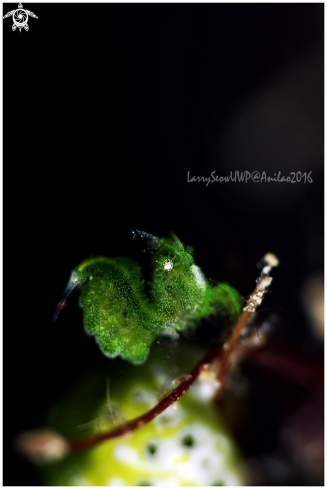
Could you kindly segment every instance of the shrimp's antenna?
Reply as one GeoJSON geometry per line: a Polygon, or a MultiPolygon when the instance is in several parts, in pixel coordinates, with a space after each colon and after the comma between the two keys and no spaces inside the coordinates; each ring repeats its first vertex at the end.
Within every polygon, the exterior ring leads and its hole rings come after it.
{"type": "Polygon", "coordinates": [[[131,235],[132,233],[133,238],[139,238],[143,239],[145,238],[150,239],[154,241],[157,241],[158,239],[159,238],[149,233],[132,228],[130,231],[131,235]]]}
{"type": "Polygon", "coordinates": [[[158,245],[158,241],[159,239],[158,237],[148,233],[133,228],[131,229],[130,230],[130,235],[131,233],[133,239],[137,238],[138,239],[146,242],[147,245],[149,250],[153,250],[157,249],[158,245]]]}
{"type": "Polygon", "coordinates": [[[65,290],[62,298],[58,304],[54,313],[53,316],[52,322],[55,323],[62,309],[67,306],[72,295],[74,291],[78,290],[82,285],[83,283],[82,281],[77,279],[75,271],[72,274],[70,279],[65,290]]]}

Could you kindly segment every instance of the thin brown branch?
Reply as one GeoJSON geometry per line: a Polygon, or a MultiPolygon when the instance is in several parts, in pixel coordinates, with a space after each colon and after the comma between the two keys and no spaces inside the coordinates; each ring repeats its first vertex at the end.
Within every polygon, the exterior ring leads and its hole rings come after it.
{"type": "Polygon", "coordinates": [[[234,327],[231,335],[228,341],[224,345],[221,351],[220,366],[217,373],[217,381],[222,382],[229,368],[229,356],[232,350],[244,328],[253,313],[243,310],[243,311],[234,327]]]}
{"type": "Polygon", "coordinates": [[[221,350],[213,349],[198,363],[188,375],[183,376],[184,380],[154,407],[144,414],[130,421],[123,425],[117,427],[108,432],[99,434],[89,438],[67,440],[69,446],[71,451],[76,451],[85,449],[96,445],[100,442],[116,438],[133,431],[149,422],[162,413],[170,406],[174,404],[192,385],[199,376],[204,367],[209,364],[220,355],[221,350]]]}

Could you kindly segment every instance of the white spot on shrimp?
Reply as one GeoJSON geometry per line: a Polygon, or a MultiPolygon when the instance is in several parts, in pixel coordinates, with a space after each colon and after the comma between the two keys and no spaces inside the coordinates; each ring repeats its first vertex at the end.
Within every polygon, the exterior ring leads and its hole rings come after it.
{"type": "Polygon", "coordinates": [[[173,262],[170,260],[165,260],[163,268],[168,271],[172,270],[173,266],[173,262]]]}
{"type": "Polygon", "coordinates": [[[193,264],[191,268],[193,272],[197,283],[200,288],[205,289],[206,285],[205,277],[204,276],[201,270],[198,266],[194,265],[193,264]]]}

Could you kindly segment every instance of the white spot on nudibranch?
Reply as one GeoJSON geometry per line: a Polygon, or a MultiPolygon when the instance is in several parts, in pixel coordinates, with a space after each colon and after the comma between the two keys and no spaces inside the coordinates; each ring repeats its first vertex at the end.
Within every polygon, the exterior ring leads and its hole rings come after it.
{"type": "Polygon", "coordinates": [[[123,486],[127,485],[123,479],[119,477],[114,477],[109,480],[107,485],[110,486],[123,486]]]}

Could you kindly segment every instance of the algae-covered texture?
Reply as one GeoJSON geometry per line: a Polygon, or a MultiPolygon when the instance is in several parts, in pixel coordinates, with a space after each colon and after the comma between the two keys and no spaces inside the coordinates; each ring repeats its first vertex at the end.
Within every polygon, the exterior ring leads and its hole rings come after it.
{"type": "Polygon", "coordinates": [[[136,261],[126,257],[110,258],[102,256],[91,256],[78,265],[72,273],[71,278],[66,290],[66,298],[75,287],[80,288],[80,304],[83,309],[83,320],[86,331],[95,337],[103,353],[112,358],[119,356],[135,364],[144,362],[148,355],[152,344],[159,335],[174,336],[184,328],[195,328],[203,318],[216,314],[223,315],[227,326],[235,322],[242,309],[243,300],[236,290],[224,283],[212,285],[194,261],[192,248],[183,245],[172,232],[167,238],[157,238],[150,235],[150,259],[152,268],[151,279],[146,283],[139,265],[136,261]]]}

